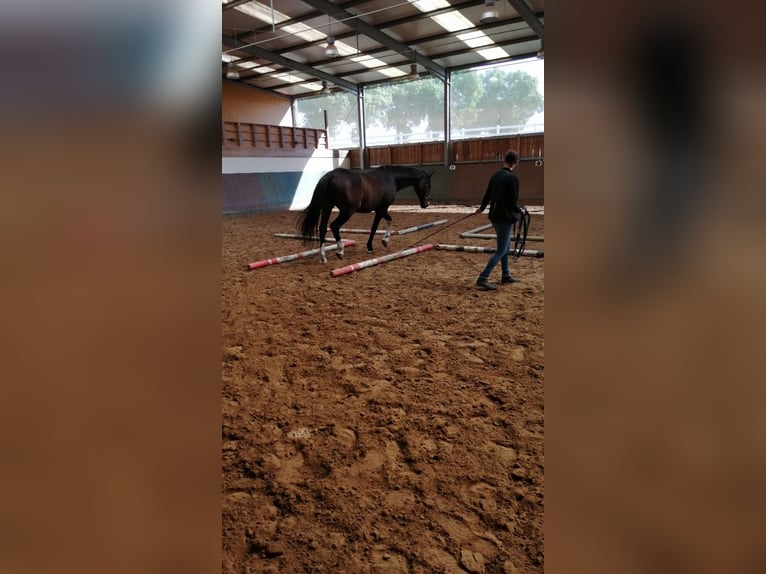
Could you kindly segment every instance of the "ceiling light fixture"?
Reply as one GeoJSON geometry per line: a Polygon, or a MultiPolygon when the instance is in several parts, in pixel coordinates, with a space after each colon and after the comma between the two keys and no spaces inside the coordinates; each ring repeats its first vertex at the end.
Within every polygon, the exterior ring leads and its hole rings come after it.
{"type": "Polygon", "coordinates": [[[335,45],[335,39],[332,33],[332,19],[328,16],[328,34],[326,39],[327,43],[324,53],[325,57],[330,58],[334,58],[339,55],[338,51],[335,45]]]}
{"type": "Polygon", "coordinates": [[[233,63],[229,63],[227,66],[226,78],[231,80],[240,79],[240,75],[233,63]]]}
{"type": "Polygon", "coordinates": [[[330,95],[331,92],[326,80],[325,82],[323,79],[322,84],[322,88],[320,92],[320,95],[330,95]]]}
{"type": "Polygon", "coordinates": [[[495,0],[485,0],[485,9],[481,16],[480,21],[482,23],[490,23],[496,21],[499,17],[499,13],[495,7],[495,0]]]}
{"type": "MultiPolygon", "coordinates": [[[[226,68],[226,78],[230,80],[236,80],[240,78],[239,73],[233,61],[229,61],[226,68]]],[[[234,31],[235,45],[237,44],[237,30],[234,31]]]]}
{"type": "Polygon", "coordinates": [[[404,77],[408,80],[416,80],[420,78],[419,74],[417,71],[417,64],[413,62],[410,66],[410,72],[404,77]]]}
{"type": "Polygon", "coordinates": [[[544,60],[544,44],[541,40],[541,45],[540,49],[537,53],[537,58],[542,60],[543,58],[544,60]]]}
{"type": "Polygon", "coordinates": [[[327,46],[324,52],[325,57],[330,58],[334,58],[338,56],[338,51],[335,45],[335,38],[331,35],[327,35],[327,46]]]}

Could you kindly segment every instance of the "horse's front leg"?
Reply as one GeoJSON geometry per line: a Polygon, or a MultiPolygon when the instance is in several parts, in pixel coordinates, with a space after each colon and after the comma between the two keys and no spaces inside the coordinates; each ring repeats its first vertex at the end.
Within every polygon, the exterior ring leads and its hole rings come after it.
{"type": "Polygon", "coordinates": [[[391,215],[387,212],[382,216],[386,221],[386,231],[382,240],[384,247],[388,247],[389,241],[391,235],[392,221],[391,215]]]}
{"type": "Polygon", "coordinates": [[[367,242],[367,253],[373,253],[373,240],[375,236],[382,214],[377,211],[376,213],[367,242]]]}

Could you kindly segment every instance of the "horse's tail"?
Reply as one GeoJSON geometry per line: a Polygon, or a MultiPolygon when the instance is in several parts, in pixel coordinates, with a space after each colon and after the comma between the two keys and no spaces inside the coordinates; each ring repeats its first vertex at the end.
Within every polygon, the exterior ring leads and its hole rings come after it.
{"type": "Polygon", "coordinates": [[[307,241],[318,235],[319,224],[322,211],[326,206],[330,208],[329,204],[330,200],[328,193],[330,183],[334,174],[331,171],[321,177],[316,186],[309,204],[301,214],[298,220],[298,227],[304,240],[307,241]]]}

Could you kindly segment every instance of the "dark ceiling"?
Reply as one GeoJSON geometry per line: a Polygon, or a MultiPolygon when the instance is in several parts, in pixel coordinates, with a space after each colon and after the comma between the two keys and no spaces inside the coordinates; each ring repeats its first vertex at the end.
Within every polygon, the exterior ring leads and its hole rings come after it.
{"type": "Polygon", "coordinates": [[[535,57],[542,48],[544,33],[544,0],[498,0],[488,7],[489,0],[424,0],[412,1],[346,0],[231,0],[222,2],[222,63],[223,77],[242,84],[253,86],[287,98],[319,94],[324,82],[331,91],[339,89],[357,94],[359,86],[410,78],[413,70],[421,77],[430,75],[444,80],[448,72],[487,64],[535,57]],[[338,56],[326,55],[327,35],[334,37],[338,56]],[[497,18],[482,19],[485,11],[497,10],[497,18]]]}

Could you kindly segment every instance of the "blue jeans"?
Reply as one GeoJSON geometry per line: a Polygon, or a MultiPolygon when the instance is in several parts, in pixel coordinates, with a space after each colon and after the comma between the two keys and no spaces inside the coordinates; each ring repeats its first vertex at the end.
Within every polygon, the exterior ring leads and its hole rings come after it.
{"type": "Polygon", "coordinates": [[[493,223],[492,225],[496,233],[497,246],[495,251],[491,256],[486,266],[479,276],[479,280],[488,280],[492,271],[499,261],[501,264],[502,272],[502,276],[507,277],[511,275],[509,265],[509,255],[512,230],[512,223],[493,223]]]}

